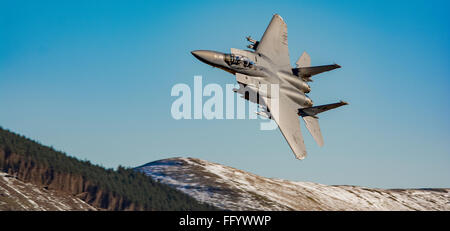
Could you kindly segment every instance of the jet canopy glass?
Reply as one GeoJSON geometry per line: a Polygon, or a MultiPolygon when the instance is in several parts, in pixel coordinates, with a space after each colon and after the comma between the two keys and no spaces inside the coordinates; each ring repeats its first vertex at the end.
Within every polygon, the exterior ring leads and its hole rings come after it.
{"type": "Polygon", "coordinates": [[[231,54],[227,54],[226,56],[225,54],[225,61],[228,65],[233,66],[238,65],[236,66],[250,67],[250,68],[254,66],[254,62],[252,61],[247,57],[240,55],[231,54]]]}

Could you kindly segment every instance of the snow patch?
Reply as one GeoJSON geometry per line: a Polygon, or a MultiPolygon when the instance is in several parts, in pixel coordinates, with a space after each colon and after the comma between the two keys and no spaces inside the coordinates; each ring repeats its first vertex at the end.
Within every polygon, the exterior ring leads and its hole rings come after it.
{"type": "Polygon", "coordinates": [[[297,182],[278,179],[266,178],[230,167],[194,158],[172,158],[149,163],[135,169],[150,176],[155,180],[173,187],[199,200],[227,210],[450,210],[450,189],[412,189],[402,190],[374,189],[355,186],[332,186],[308,182],[297,182]]]}

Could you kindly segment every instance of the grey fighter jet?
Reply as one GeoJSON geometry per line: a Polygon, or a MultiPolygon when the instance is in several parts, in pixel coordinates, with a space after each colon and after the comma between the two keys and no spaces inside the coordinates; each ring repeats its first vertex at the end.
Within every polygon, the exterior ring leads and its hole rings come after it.
{"type": "Polygon", "coordinates": [[[234,89],[235,93],[242,94],[243,98],[260,105],[265,110],[257,112],[260,115],[275,120],[281,132],[289,144],[297,159],[304,159],[307,154],[299,123],[299,116],[303,118],[307,128],[319,146],[323,146],[324,141],[319,126],[317,114],[348,104],[343,101],[336,103],[318,106],[313,106],[313,102],[307,95],[311,90],[307,82],[312,82],[311,77],[321,73],[341,67],[337,64],[320,66],[310,66],[310,57],[305,51],[297,61],[295,69],[291,67],[287,39],[287,25],[279,14],[275,14],[260,41],[255,41],[250,36],[246,38],[251,44],[247,47],[252,50],[242,50],[231,48],[231,53],[227,54],[215,51],[197,50],[191,52],[196,58],[205,63],[224,70],[234,75],[241,89],[234,89]],[[277,94],[272,94],[275,85],[278,89],[277,94]],[[250,97],[256,93],[257,97],[250,97]]]}

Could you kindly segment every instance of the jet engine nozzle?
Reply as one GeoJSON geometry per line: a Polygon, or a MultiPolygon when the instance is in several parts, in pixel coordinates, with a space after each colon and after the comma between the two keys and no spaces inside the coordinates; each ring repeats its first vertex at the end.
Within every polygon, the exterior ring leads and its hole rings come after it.
{"type": "Polygon", "coordinates": [[[305,100],[304,105],[308,107],[312,107],[314,103],[313,102],[309,96],[305,95],[306,96],[305,100]]]}

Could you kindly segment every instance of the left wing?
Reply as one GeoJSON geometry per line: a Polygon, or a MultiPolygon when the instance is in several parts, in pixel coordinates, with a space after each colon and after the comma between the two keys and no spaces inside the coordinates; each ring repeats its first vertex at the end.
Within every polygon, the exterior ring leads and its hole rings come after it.
{"type": "Polygon", "coordinates": [[[268,108],[272,117],[278,125],[281,132],[291,148],[295,155],[297,159],[303,159],[306,157],[307,153],[302,134],[300,128],[300,124],[299,117],[297,111],[299,106],[280,92],[278,99],[262,97],[265,102],[265,104],[268,108]],[[277,107],[276,103],[278,103],[278,109],[277,107]]]}
{"type": "Polygon", "coordinates": [[[277,66],[281,69],[286,70],[291,70],[288,46],[287,33],[287,25],[279,15],[275,14],[272,19],[263,36],[257,47],[256,52],[261,54],[267,57],[277,66]]]}
{"type": "MultiPolygon", "coordinates": [[[[278,96],[270,94],[270,98],[266,96],[261,95],[260,99],[263,101],[259,103],[266,106],[271,116],[279,126],[280,130],[294,153],[297,159],[304,159],[307,153],[300,127],[299,114],[298,110],[299,106],[280,91],[278,96]]],[[[253,77],[238,73],[236,73],[236,81],[242,84],[245,84],[251,87],[249,90],[256,89],[257,92],[260,87],[260,84],[270,84],[262,78],[253,77]]],[[[241,94],[245,94],[244,89],[235,90],[241,94]]]]}

